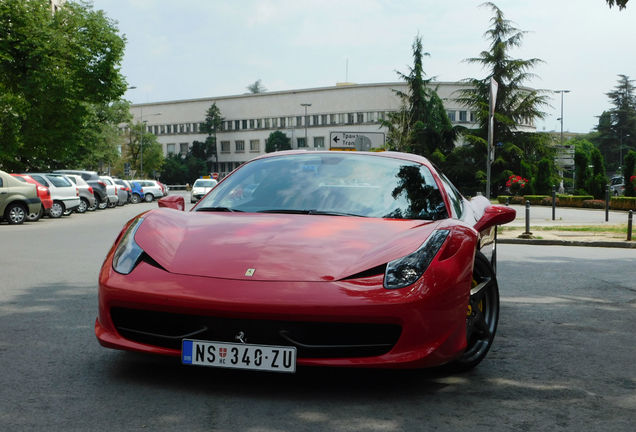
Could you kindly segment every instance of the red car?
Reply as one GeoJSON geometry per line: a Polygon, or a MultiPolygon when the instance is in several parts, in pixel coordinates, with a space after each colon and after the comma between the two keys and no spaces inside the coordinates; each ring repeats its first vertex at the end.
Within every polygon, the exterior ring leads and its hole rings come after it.
{"type": "Polygon", "coordinates": [[[471,369],[485,357],[493,342],[499,314],[499,298],[495,270],[496,226],[514,220],[515,210],[492,204],[481,195],[468,201],[425,158],[404,153],[321,152],[292,151],[271,153],[248,162],[225,178],[189,212],[184,212],[183,196],[161,198],[159,208],[137,216],[124,227],[107,256],[99,276],[99,313],[95,325],[96,335],[102,346],[180,357],[183,364],[287,372],[294,372],[297,365],[357,367],[416,368],[447,364],[455,370],[471,369]]]}
{"type": "Polygon", "coordinates": [[[36,185],[37,194],[41,201],[42,205],[39,213],[35,214],[31,214],[27,215],[27,221],[36,221],[40,219],[42,215],[47,214],[53,205],[53,201],[51,197],[49,188],[41,184],[35,180],[31,176],[24,174],[10,174],[19,180],[24,182],[29,183],[36,185]]]}

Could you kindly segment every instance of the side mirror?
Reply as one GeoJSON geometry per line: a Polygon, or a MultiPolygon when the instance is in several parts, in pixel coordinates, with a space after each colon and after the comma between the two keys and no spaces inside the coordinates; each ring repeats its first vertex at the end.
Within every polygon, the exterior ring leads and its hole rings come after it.
{"type": "Polygon", "coordinates": [[[477,222],[474,227],[479,232],[496,225],[502,225],[513,221],[516,216],[516,210],[509,207],[496,205],[491,205],[485,209],[483,216],[477,222]]]}
{"type": "Polygon", "coordinates": [[[164,207],[182,211],[186,210],[185,209],[185,201],[183,197],[178,195],[167,196],[162,198],[158,200],[158,207],[164,207]]]}

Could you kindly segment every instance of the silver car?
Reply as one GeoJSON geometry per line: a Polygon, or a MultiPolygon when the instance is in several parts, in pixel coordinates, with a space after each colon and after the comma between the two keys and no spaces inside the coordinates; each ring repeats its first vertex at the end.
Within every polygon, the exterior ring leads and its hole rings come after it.
{"type": "Polygon", "coordinates": [[[68,214],[79,207],[81,202],[79,195],[79,188],[72,183],[65,175],[54,173],[27,173],[35,180],[49,188],[53,205],[48,211],[48,215],[53,218],[58,218],[63,215],[68,214]]]}
{"type": "Polygon", "coordinates": [[[192,187],[191,194],[191,203],[195,203],[208,193],[208,192],[218,184],[218,181],[214,179],[197,179],[194,183],[192,187]]]}
{"type": "Polygon", "coordinates": [[[68,179],[78,187],[80,196],[80,204],[76,211],[79,213],[83,213],[87,211],[87,210],[92,211],[96,210],[97,204],[92,188],[81,176],[73,174],[64,174],[68,179]]]}
{"type": "Polygon", "coordinates": [[[109,176],[100,176],[100,178],[106,185],[108,200],[107,207],[116,207],[119,203],[119,199],[118,194],[117,187],[113,179],[109,176]]]}
{"type": "Polygon", "coordinates": [[[163,188],[154,180],[131,180],[131,181],[139,183],[142,188],[144,193],[144,197],[143,197],[146,202],[152,202],[153,200],[161,198],[165,196],[163,188]]]}

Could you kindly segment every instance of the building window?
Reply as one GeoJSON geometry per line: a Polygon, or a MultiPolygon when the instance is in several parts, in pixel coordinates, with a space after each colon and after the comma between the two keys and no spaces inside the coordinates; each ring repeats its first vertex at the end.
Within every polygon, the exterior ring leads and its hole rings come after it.
{"type": "Polygon", "coordinates": [[[322,114],[324,115],[321,115],[321,125],[327,125],[327,121],[328,117],[326,114],[322,114]]]}
{"type": "Polygon", "coordinates": [[[168,143],[167,146],[167,154],[170,155],[177,153],[175,149],[176,145],[175,143],[168,143]]]}
{"type": "MultiPolygon", "coordinates": [[[[270,127],[270,120],[269,118],[265,118],[264,121],[264,127],[265,129],[269,129],[270,127]]],[[[276,120],[274,119],[273,119],[274,121],[276,120]]]]}
{"type": "Polygon", "coordinates": [[[241,121],[242,125],[242,129],[246,129],[248,128],[248,124],[247,120],[243,120],[241,121]]]}
{"type": "Polygon", "coordinates": [[[357,123],[364,123],[364,114],[360,112],[356,114],[357,118],[357,123]]]}
{"type": "Polygon", "coordinates": [[[340,124],[344,124],[345,122],[345,114],[343,113],[339,114],[338,115],[338,123],[340,124]]]}
{"type": "Polygon", "coordinates": [[[378,117],[378,121],[383,121],[385,118],[385,113],[383,112],[379,112],[377,113],[378,117]]]}
{"type": "Polygon", "coordinates": [[[354,113],[348,113],[347,116],[347,124],[353,124],[354,122],[354,113]]]}
{"type": "Polygon", "coordinates": [[[249,127],[250,129],[254,129],[255,127],[255,121],[254,119],[250,119],[249,122],[249,127]]]}
{"type": "Polygon", "coordinates": [[[475,114],[472,110],[470,113],[470,122],[475,122],[475,114]]]}
{"type": "Polygon", "coordinates": [[[314,144],[314,148],[324,148],[324,137],[315,137],[313,138],[314,144]]]}
{"type": "Polygon", "coordinates": [[[287,126],[285,126],[286,124],[285,119],[286,121],[285,117],[280,117],[280,124],[280,128],[284,128],[287,126]]]}
{"type": "Polygon", "coordinates": [[[455,111],[450,111],[450,109],[447,113],[448,117],[451,122],[455,122],[456,120],[455,111]]]}
{"type": "Polygon", "coordinates": [[[303,125],[303,120],[302,116],[297,116],[296,119],[296,127],[299,127],[303,125]]]}
{"type": "Polygon", "coordinates": [[[180,154],[183,156],[187,155],[189,147],[188,143],[180,143],[180,154]]]}
{"type": "Polygon", "coordinates": [[[241,153],[245,151],[244,140],[236,140],[235,143],[235,150],[238,154],[239,151],[241,153]]]}
{"type": "Polygon", "coordinates": [[[263,119],[257,119],[256,122],[256,127],[259,129],[261,129],[263,124],[263,119]]]}
{"type": "Polygon", "coordinates": [[[297,140],[297,146],[298,148],[302,148],[306,147],[305,137],[298,137],[297,140]]]}
{"type": "Polygon", "coordinates": [[[459,121],[462,122],[466,122],[467,120],[467,111],[459,111],[459,121]]]}
{"type": "Polygon", "coordinates": [[[336,114],[330,114],[330,124],[336,124],[336,114]]]}
{"type": "Polygon", "coordinates": [[[250,140],[250,152],[258,152],[260,151],[259,146],[260,141],[257,139],[253,140],[250,140]]]}
{"type": "Polygon", "coordinates": [[[240,128],[240,120],[235,120],[234,123],[234,130],[239,130],[240,128]]]}
{"type": "Polygon", "coordinates": [[[320,125],[319,124],[319,118],[321,118],[317,115],[313,115],[312,119],[313,125],[314,126],[320,125]]]}
{"type": "Polygon", "coordinates": [[[220,142],[221,146],[221,152],[224,153],[229,153],[230,151],[230,141],[222,141],[220,142]]]}

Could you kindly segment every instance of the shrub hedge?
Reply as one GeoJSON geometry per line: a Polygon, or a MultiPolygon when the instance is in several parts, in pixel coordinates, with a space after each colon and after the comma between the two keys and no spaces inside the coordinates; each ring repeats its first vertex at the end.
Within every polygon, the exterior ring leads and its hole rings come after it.
{"type": "Polygon", "coordinates": [[[617,196],[619,197],[610,197],[610,208],[616,210],[632,210],[636,211],[636,197],[617,196]]]}

